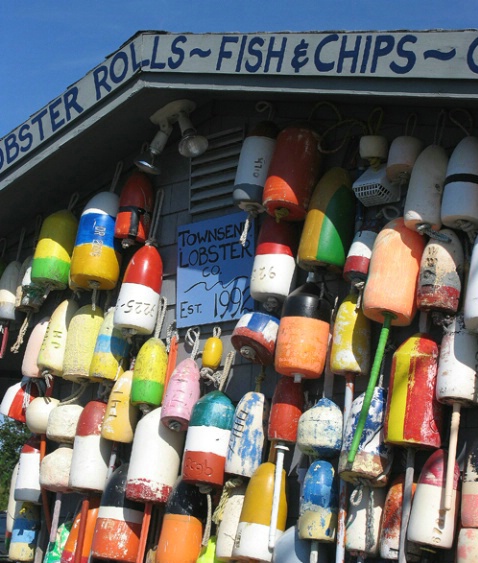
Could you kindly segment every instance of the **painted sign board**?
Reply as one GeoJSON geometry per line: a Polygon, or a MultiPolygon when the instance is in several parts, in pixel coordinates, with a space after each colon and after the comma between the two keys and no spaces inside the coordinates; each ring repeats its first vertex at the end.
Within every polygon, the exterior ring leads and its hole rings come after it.
{"type": "Polygon", "coordinates": [[[246,213],[234,213],[229,215],[185,225],[178,228],[178,254],[176,320],[178,328],[222,322],[239,319],[244,313],[252,311],[254,303],[249,291],[251,274],[254,257],[254,231],[252,223],[244,245],[240,241],[247,215],[246,213]]]}
{"type": "Polygon", "coordinates": [[[0,175],[31,152],[116,91],[139,73],[175,73],[245,75],[266,75],[328,77],[408,78],[447,79],[476,79],[478,75],[478,30],[458,31],[392,32],[362,32],[222,34],[168,34],[156,32],[145,32],[137,34],[103,62],[24,123],[0,140],[0,175]]]}

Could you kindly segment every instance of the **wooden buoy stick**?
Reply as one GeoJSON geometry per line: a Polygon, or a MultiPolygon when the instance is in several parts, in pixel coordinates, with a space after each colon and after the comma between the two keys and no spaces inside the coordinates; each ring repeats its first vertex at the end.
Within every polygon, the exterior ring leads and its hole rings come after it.
{"type": "Polygon", "coordinates": [[[142,563],[144,558],[146,545],[150,527],[151,520],[151,516],[153,503],[149,502],[145,504],[144,514],[142,523],[140,539],[138,549],[136,560],[136,563],[142,563]]]}
{"type": "Polygon", "coordinates": [[[83,499],[81,507],[80,520],[78,532],[78,537],[76,545],[75,552],[74,563],[81,563],[82,554],[86,531],[88,511],[89,511],[89,505],[90,503],[89,496],[87,496],[83,499]]]}
{"type": "Polygon", "coordinates": [[[414,476],[415,448],[409,447],[407,450],[406,467],[405,478],[403,488],[401,520],[399,546],[399,555],[398,559],[399,563],[406,563],[406,535],[411,509],[414,476]]]}
{"type": "Polygon", "coordinates": [[[178,338],[176,334],[173,334],[170,341],[168,360],[166,375],[164,386],[164,392],[165,394],[171,376],[176,364],[178,349],[178,338]]]}
{"type": "Polygon", "coordinates": [[[269,531],[269,549],[274,549],[276,538],[276,532],[280,500],[280,495],[282,476],[283,466],[285,451],[288,451],[288,447],[284,443],[280,442],[275,445],[276,455],[274,479],[274,485],[273,500],[271,514],[271,519],[269,531]]]}
{"type": "Polygon", "coordinates": [[[383,325],[381,331],[377,348],[368,384],[356,429],[354,434],[350,451],[348,457],[348,462],[353,464],[364,428],[376,384],[378,379],[387,341],[389,335],[392,317],[390,313],[385,312],[383,325]]]}
{"type": "Polygon", "coordinates": [[[448,511],[452,509],[452,500],[454,479],[455,463],[458,435],[460,420],[460,414],[461,404],[457,402],[454,402],[451,420],[451,424],[449,442],[447,463],[447,467],[445,487],[445,496],[444,509],[448,511]]]}

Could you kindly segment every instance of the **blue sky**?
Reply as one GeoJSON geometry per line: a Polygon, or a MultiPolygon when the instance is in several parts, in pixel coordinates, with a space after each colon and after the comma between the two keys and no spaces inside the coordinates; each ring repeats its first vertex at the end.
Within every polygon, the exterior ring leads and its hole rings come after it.
{"type": "Polygon", "coordinates": [[[0,138],[17,126],[83,76],[139,30],[163,30],[173,32],[238,32],[273,31],[388,30],[463,29],[478,28],[478,11],[474,0],[337,0],[158,0],[8,0],[0,0],[0,138]]]}

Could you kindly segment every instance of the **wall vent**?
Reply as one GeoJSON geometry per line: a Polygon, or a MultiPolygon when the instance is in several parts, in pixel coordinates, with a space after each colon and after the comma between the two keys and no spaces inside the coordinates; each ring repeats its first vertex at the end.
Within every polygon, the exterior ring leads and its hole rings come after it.
{"type": "Polygon", "coordinates": [[[234,204],[232,196],[235,176],[244,137],[244,128],[235,128],[213,134],[208,136],[209,145],[207,151],[201,156],[191,159],[190,164],[190,190],[189,213],[193,215],[230,207],[234,204]]]}

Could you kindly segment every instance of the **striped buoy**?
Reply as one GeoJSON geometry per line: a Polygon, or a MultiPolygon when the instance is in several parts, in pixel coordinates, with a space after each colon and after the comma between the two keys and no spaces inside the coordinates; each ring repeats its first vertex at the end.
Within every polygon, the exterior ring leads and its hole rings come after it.
{"type": "Polygon", "coordinates": [[[39,436],[34,435],[21,447],[18,470],[15,486],[14,499],[18,501],[38,504],[41,503],[40,470],[40,440],[39,436]]]}
{"type": "Polygon", "coordinates": [[[49,322],[49,317],[42,317],[35,325],[28,339],[23,358],[21,370],[23,376],[32,377],[42,377],[42,372],[41,368],[38,364],[38,356],[49,322]]]}
{"type": "Polygon", "coordinates": [[[278,128],[272,121],[261,121],[248,134],[244,140],[242,145],[234,183],[233,198],[235,205],[247,212],[259,213],[264,211],[262,204],[264,187],[276,143],[276,139],[278,132],[278,128]]]}
{"type": "Polygon", "coordinates": [[[134,432],[139,415],[139,409],[131,403],[131,393],[133,374],[133,370],[128,370],[122,373],[114,384],[110,393],[101,428],[101,436],[106,439],[114,442],[129,443],[133,441],[134,432]]]}
{"type": "Polygon", "coordinates": [[[15,515],[11,540],[8,553],[8,560],[19,562],[30,562],[34,561],[38,535],[40,528],[40,510],[38,506],[29,502],[23,502],[17,506],[19,507],[15,515]]]}
{"type": "Polygon", "coordinates": [[[343,418],[341,410],[334,402],[327,398],[322,397],[314,406],[307,410],[301,415],[298,423],[297,436],[297,446],[303,454],[310,456],[321,458],[331,458],[340,453],[342,446],[343,424],[343,418]]]}
{"type": "Polygon", "coordinates": [[[317,133],[308,127],[302,127],[288,126],[279,133],[268,172],[263,194],[263,204],[268,214],[279,220],[294,221],[300,221],[305,218],[312,192],[318,177],[322,159],[321,154],[318,150],[319,137],[317,133]]]}
{"type": "Polygon", "coordinates": [[[103,402],[94,400],[87,403],[79,418],[74,441],[73,454],[69,484],[72,489],[80,491],[102,492],[104,490],[108,469],[108,465],[111,453],[112,443],[101,436],[101,429],[107,405],[103,402]]]}
{"type": "Polygon", "coordinates": [[[345,263],[348,251],[354,237],[355,197],[351,187],[352,183],[348,172],[344,169],[336,167],[329,170],[322,176],[314,190],[308,209],[303,228],[297,255],[297,262],[300,267],[306,270],[312,270],[323,268],[337,272],[341,272],[345,263]]]}
{"type": "Polygon", "coordinates": [[[156,408],[144,415],[138,423],[134,435],[126,485],[126,495],[128,499],[143,502],[166,503],[178,476],[184,444],[185,433],[172,431],[164,425],[160,424],[161,408],[156,408]]]}
{"type": "Polygon", "coordinates": [[[168,363],[168,354],[165,346],[160,338],[153,336],[143,343],[137,355],[133,372],[133,378],[131,394],[131,401],[133,405],[146,406],[150,408],[154,408],[160,406],[162,402],[166,375],[168,363]]]}
{"type": "Polygon", "coordinates": [[[119,277],[121,257],[114,235],[116,215],[118,211],[119,201],[118,195],[111,192],[102,192],[95,195],[87,204],[80,217],[76,239],[71,259],[70,280],[71,287],[76,287],[88,290],[110,290],[115,288],[119,277]]]}
{"type": "Polygon", "coordinates": [[[95,308],[90,304],[79,308],[72,318],[68,329],[64,354],[63,371],[61,376],[65,379],[78,383],[89,379],[90,366],[94,353],[97,338],[103,322],[104,318],[102,309],[97,306],[95,308]]]}
{"type": "Polygon", "coordinates": [[[230,435],[233,424],[235,408],[229,398],[220,391],[216,390],[209,393],[198,400],[194,406],[188,428],[184,449],[182,471],[182,478],[186,482],[217,487],[224,485],[224,470],[230,435]]]}
{"type": "Polygon", "coordinates": [[[197,487],[178,479],[173,489],[166,505],[156,555],[156,563],[196,563],[200,553],[204,526],[206,521],[206,495],[202,494],[197,487]]]}
{"type": "Polygon", "coordinates": [[[116,327],[129,330],[141,334],[152,334],[154,330],[159,306],[163,272],[162,259],[157,249],[151,244],[147,244],[135,252],[126,269],[117,300],[114,316],[114,323],[116,327]]]}
{"type": "Polygon", "coordinates": [[[231,343],[236,350],[246,359],[254,363],[265,365],[271,365],[273,361],[279,325],[278,319],[274,316],[266,313],[256,312],[246,313],[240,318],[235,327],[231,339],[231,343]]]}
{"type": "Polygon", "coordinates": [[[348,252],[343,269],[343,278],[347,281],[355,284],[363,282],[367,279],[372,254],[373,246],[378,234],[380,227],[377,220],[367,220],[355,234],[348,252]]]}
{"type": "Polygon", "coordinates": [[[32,282],[50,289],[63,290],[68,288],[71,259],[78,227],[78,221],[70,210],[61,210],[50,215],[43,221],[33,258],[31,274],[32,282]]]}
{"type": "Polygon", "coordinates": [[[200,374],[198,364],[191,358],[187,358],[179,363],[173,371],[164,396],[161,414],[161,422],[172,430],[179,431],[183,431],[187,429],[189,424],[193,407],[200,397],[200,374]]]}
{"type": "Polygon", "coordinates": [[[9,387],[4,394],[0,407],[0,414],[8,417],[23,423],[26,423],[26,409],[33,399],[39,396],[40,392],[40,387],[36,384],[36,380],[24,377],[20,381],[9,387]]]}
{"type": "MultiPolygon", "coordinates": [[[[92,541],[99,509],[100,500],[100,496],[90,496],[89,505],[86,517],[84,536],[81,553],[79,559],[80,563],[87,563],[90,557],[92,541]]],[[[81,510],[75,518],[69,535],[62,553],[60,563],[74,563],[77,556],[77,549],[78,539],[81,523],[81,510]]]]}
{"type": "Polygon", "coordinates": [[[141,504],[128,500],[125,495],[128,464],[124,463],[114,470],[107,482],[101,500],[95,527],[91,549],[91,555],[97,559],[121,561],[128,563],[135,563],[139,545],[144,508],[141,504]]]}
{"type": "Polygon", "coordinates": [[[115,381],[122,375],[126,368],[128,360],[130,346],[127,340],[123,335],[121,331],[114,326],[114,308],[112,307],[107,312],[102,322],[95,344],[94,350],[89,369],[89,377],[92,381],[101,382],[115,381]]]}
{"type": "Polygon", "coordinates": [[[296,270],[295,257],[297,253],[299,232],[295,223],[278,222],[269,215],[265,215],[259,233],[250,280],[250,294],[254,300],[264,303],[265,308],[270,311],[276,308],[282,303],[293,288],[295,282],[296,270]]]}
{"type": "Polygon", "coordinates": [[[462,483],[461,504],[461,523],[464,528],[478,528],[478,444],[478,440],[474,439],[468,447],[462,483]]]}
{"type": "Polygon", "coordinates": [[[119,202],[119,209],[116,216],[114,234],[115,237],[122,240],[122,246],[127,247],[135,243],[144,244],[148,237],[151,221],[154,197],[152,183],[148,175],[138,170],[134,170],[127,179],[121,191],[119,202]]]}
{"type": "Polygon", "coordinates": [[[66,346],[67,335],[71,320],[78,310],[78,304],[72,299],[65,299],[56,307],[52,314],[38,355],[37,362],[40,369],[56,376],[61,376],[63,372],[63,365],[66,346]]]}
{"type": "Polygon", "coordinates": [[[281,374],[293,377],[297,380],[304,378],[320,378],[324,369],[329,336],[331,307],[324,294],[324,288],[310,281],[295,290],[289,295],[284,303],[278,331],[274,366],[276,371],[281,374]]]}

